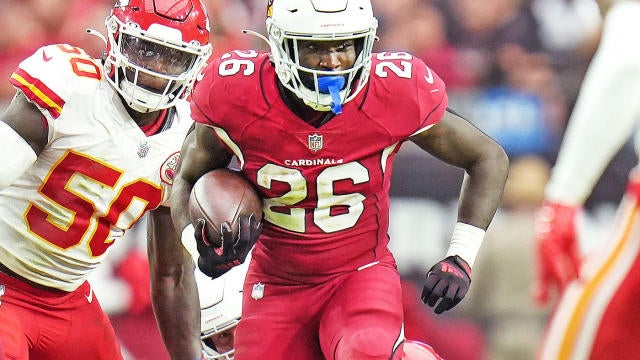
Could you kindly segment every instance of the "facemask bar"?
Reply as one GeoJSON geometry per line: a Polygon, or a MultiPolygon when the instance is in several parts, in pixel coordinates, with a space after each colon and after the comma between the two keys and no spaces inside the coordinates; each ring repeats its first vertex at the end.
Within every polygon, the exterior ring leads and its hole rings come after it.
{"type": "Polygon", "coordinates": [[[203,340],[202,344],[203,348],[202,347],[203,358],[209,360],[233,360],[234,358],[235,349],[233,349],[221,354],[216,351],[213,348],[209,347],[203,340]]]}
{"type": "MultiPolygon", "coordinates": [[[[222,325],[219,329],[214,326],[212,330],[205,333],[201,333],[201,338],[202,350],[204,358],[208,360],[233,360],[234,356],[235,349],[232,349],[224,353],[220,353],[213,347],[208,344],[206,340],[210,337],[216,334],[227,330],[233,327],[238,325],[240,319],[235,319],[232,321],[222,325]]],[[[212,346],[213,344],[212,340],[211,342],[212,346]]]]}
{"type": "Polygon", "coordinates": [[[316,110],[327,111],[332,110],[332,95],[318,91],[318,78],[322,76],[345,76],[345,85],[338,94],[342,104],[352,100],[362,89],[366,84],[370,73],[372,48],[375,37],[375,27],[359,33],[335,34],[324,36],[314,36],[286,33],[274,24],[271,19],[267,19],[267,25],[273,60],[280,80],[283,86],[291,91],[316,110]],[[352,68],[338,71],[329,71],[310,69],[301,65],[299,60],[298,41],[316,40],[321,41],[348,40],[362,41],[362,48],[357,55],[356,60],[352,68]],[[306,73],[313,77],[314,89],[306,88],[300,76],[306,73]]]}
{"type": "Polygon", "coordinates": [[[108,39],[110,45],[109,53],[105,61],[105,69],[109,75],[108,79],[114,87],[127,102],[130,107],[139,112],[149,112],[167,108],[174,106],[177,100],[188,95],[198,75],[206,64],[206,60],[211,53],[211,44],[203,46],[197,43],[174,43],[149,36],[134,23],[124,24],[115,15],[106,19],[108,39]],[[166,48],[186,53],[193,56],[193,59],[184,72],[176,75],[166,74],[148,69],[130,60],[124,47],[124,39],[128,36],[137,38],[166,48]],[[148,89],[137,83],[141,73],[156,78],[160,82],[167,84],[162,89],[148,89]]]}

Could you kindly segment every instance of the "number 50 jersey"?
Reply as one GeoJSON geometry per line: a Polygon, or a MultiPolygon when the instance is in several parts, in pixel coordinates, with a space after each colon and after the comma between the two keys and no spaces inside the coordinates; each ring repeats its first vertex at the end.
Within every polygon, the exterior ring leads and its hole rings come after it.
{"type": "Polygon", "coordinates": [[[0,262],[19,275],[36,283],[67,291],[76,289],[104,257],[109,247],[147,211],[169,203],[169,192],[183,140],[192,122],[188,103],[182,102],[174,109],[169,109],[163,123],[149,136],[132,120],[116,92],[104,78],[101,65],[82,50],[68,45],[52,45],[41,48],[21,63],[10,79],[11,83],[39,108],[48,127],[48,143],[32,167],[10,186],[0,192],[0,262]]]}
{"type": "Polygon", "coordinates": [[[439,121],[448,105],[443,82],[420,60],[406,53],[374,53],[369,82],[355,98],[343,106],[343,112],[317,128],[297,117],[284,103],[279,93],[275,71],[267,55],[253,51],[233,51],[212,62],[206,70],[204,78],[194,89],[192,108],[194,120],[212,127],[213,131],[239,159],[242,170],[262,195],[265,225],[252,257],[261,270],[278,278],[311,283],[336,274],[348,272],[379,260],[388,254],[389,191],[392,161],[401,144],[412,135],[424,131],[439,121]]]}

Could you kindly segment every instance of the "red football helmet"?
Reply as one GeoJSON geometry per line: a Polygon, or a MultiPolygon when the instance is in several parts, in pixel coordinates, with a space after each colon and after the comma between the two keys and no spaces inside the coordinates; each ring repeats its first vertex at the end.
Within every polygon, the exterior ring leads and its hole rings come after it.
{"type": "Polygon", "coordinates": [[[118,0],[105,22],[108,34],[107,45],[108,54],[105,60],[105,70],[111,83],[131,108],[139,112],[149,112],[174,106],[177,100],[188,95],[211,53],[211,46],[209,42],[210,27],[205,7],[200,0],[118,0]]]}
{"type": "Polygon", "coordinates": [[[403,346],[403,355],[402,360],[443,360],[435,351],[432,347],[424,343],[418,341],[412,340],[406,340],[403,346]]]}

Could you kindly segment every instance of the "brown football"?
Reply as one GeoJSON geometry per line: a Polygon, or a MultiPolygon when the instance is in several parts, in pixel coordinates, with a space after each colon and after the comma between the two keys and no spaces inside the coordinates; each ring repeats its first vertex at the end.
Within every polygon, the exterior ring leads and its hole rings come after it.
{"type": "Polygon", "coordinates": [[[212,170],[200,177],[193,186],[190,196],[189,205],[190,218],[195,227],[197,219],[204,219],[206,223],[206,238],[216,246],[221,246],[220,226],[224,222],[228,222],[231,226],[235,238],[238,232],[238,220],[241,215],[248,215],[252,213],[260,220],[262,219],[262,201],[251,184],[241,173],[225,168],[212,170]]]}

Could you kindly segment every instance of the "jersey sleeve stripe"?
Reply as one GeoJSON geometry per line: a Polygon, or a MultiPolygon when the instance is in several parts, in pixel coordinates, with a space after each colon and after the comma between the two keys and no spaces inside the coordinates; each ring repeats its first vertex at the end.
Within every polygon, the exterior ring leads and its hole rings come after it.
{"type": "Polygon", "coordinates": [[[65,102],[65,101],[52,90],[39,80],[31,76],[25,71],[19,68],[11,75],[10,83],[22,91],[29,100],[35,102],[40,107],[48,111],[54,119],[59,117],[65,102]]]}

